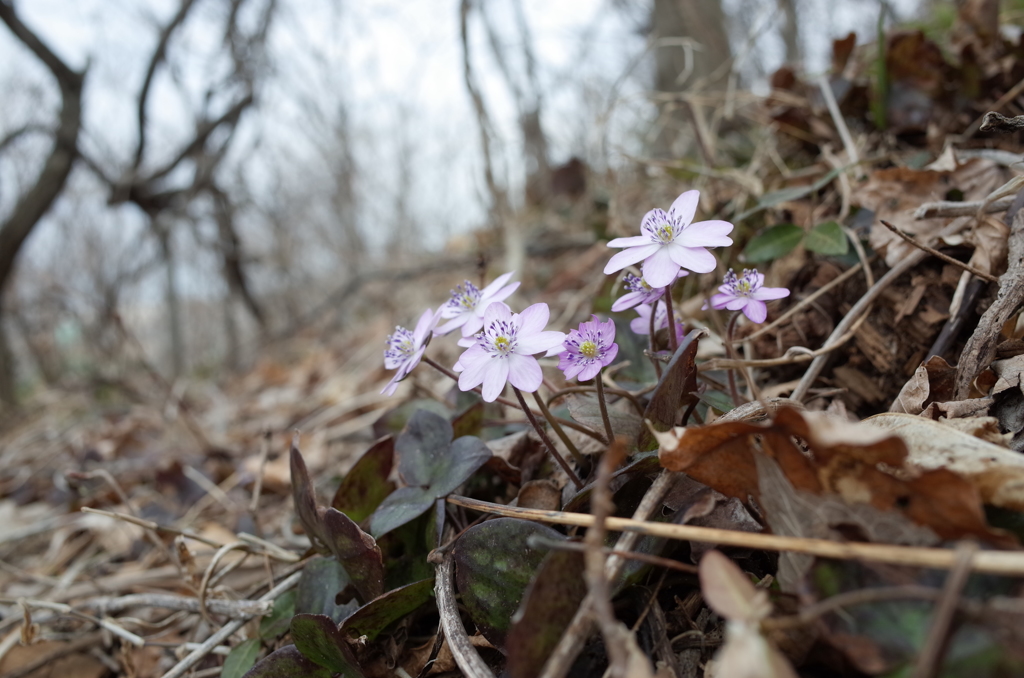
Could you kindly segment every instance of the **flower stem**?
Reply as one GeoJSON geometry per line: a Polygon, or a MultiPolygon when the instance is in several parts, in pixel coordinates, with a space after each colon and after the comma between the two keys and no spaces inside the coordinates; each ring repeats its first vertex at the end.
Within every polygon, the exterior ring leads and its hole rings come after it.
{"type": "Polygon", "coordinates": [[[666,305],[666,310],[668,326],[669,343],[672,354],[674,355],[678,347],[678,339],[675,326],[672,292],[674,281],[664,288],[665,290],[664,297],[666,305]]]}
{"type": "MultiPolygon", "coordinates": [[[[594,439],[603,444],[609,444],[602,435],[588,427],[573,421],[557,417],[553,417],[558,423],[564,426],[580,432],[594,439]]],[[[443,366],[427,356],[423,356],[422,361],[458,383],[458,374],[443,366]]],[[[495,402],[511,407],[522,409],[519,403],[502,397],[498,397],[495,402]]],[[[480,395],[481,387],[477,387],[472,390],[480,395]]]]}
{"type": "Polygon", "coordinates": [[[512,388],[516,395],[520,403],[522,409],[552,456],[562,468],[578,490],[583,487],[583,483],[575,472],[557,450],[531,409],[529,408],[521,391],[513,385],[512,388]]]}
{"type": "Polygon", "coordinates": [[[610,443],[615,440],[615,436],[611,424],[608,412],[601,372],[599,371],[594,380],[597,393],[597,398],[606,434],[610,443]]]}
{"type": "Polygon", "coordinates": [[[585,460],[578,449],[567,435],[550,411],[539,392],[535,391],[533,395],[542,413],[549,423],[551,424],[552,428],[565,445],[578,465],[585,466],[585,460]]]}
{"type": "MultiPolygon", "coordinates": [[[[728,322],[726,330],[725,346],[730,358],[736,360],[738,357],[733,346],[733,340],[735,329],[737,325],[740,312],[738,311],[733,313],[728,322]]],[[[730,393],[734,406],[738,406],[746,400],[741,401],[740,395],[737,387],[734,368],[728,368],[727,374],[730,393]]]]}
{"type": "Polygon", "coordinates": [[[660,382],[662,372],[660,362],[655,356],[656,350],[655,336],[656,330],[656,311],[659,300],[657,298],[651,305],[651,311],[649,321],[649,341],[651,358],[655,368],[657,379],[660,382]]]}

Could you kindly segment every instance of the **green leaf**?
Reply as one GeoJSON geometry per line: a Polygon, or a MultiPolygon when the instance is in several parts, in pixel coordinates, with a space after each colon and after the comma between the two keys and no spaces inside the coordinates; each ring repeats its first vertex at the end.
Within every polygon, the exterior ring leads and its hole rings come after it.
{"type": "Polygon", "coordinates": [[[700,400],[710,407],[723,414],[728,412],[735,408],[735,406],[730,395],[720,391],[707,391],[698,396],[700,400]]]}
{"type": "Polygon", "coordinates": [[[363,674],[359,669],[354,654],[335,624],[330,618],[324,615],[300,614],[292,619],[290,630],[296,647],[303,656],[319,666],[348,678],[361,678],[363,674]]]}
{"type": "Polygon", "coordinates": [[[746,261],[754,263],[772,260],[787,254],[797,246],[804,235],[804,230],[793,224],[786,223],[773,226],[759,233],[749,241],[743,252],[746,261]]]}
{"type": "Polygon", "coordinates": [[[445,418],[426,410],[419,410],[411,417],[407,426],[395,442],[400,476],[408,486],[395,491],[384,500],[371,517],[370,530],[376,538],[417,517],[430,508],[435,500],[450,494],[491,458],[491,452],[480,439],[472,436],[463,436],[452,442],[453,425],[445,418]]]}
{"type": "Polygon", "coordinates": [[[539,674],[573,618],[587,592],[586,582],[581,574],[584,569],[584,555],[577,551],[553,551],[545,557],[531,582],[517,611],[506,639],[507,668],[510,678],[531,678],[539,674]]]}
{"type": "Polygon", "coordinates": [[[535,549],[528,544],[531,535],[539,535],[549,540],[566,540],[565,536],[552,528],[529,521],[510,518],[499,518],[468,528],[454,545],[453,554],[456,564],[456,580],[463,603],[481,633],[494,645],[502,648],[513,615],[519,606],[527,587],[548,549],[535,549]]]}
{"type": "Polygon", "coordinates": [[[270,614],[260,620],[259,636],[264,640],[271,641],[279,637],[288,630],[290,622],[295,610],[296,590],[291,590],[281,595],[274,601],[273,608],[270,614]]]}
{"type": "Polygon", "coordinates": [[[364,532],[347,516],[333,508],[319,509],[322,522],[323,538],[326,545],[332,553],[344,567],[363,603],[375,598],[383,593],[384,568],[382,554],[373,537],[364,532]]]}
{"type": "Polygon", "coordinates": [[[395,484],[388,479],[392,469],[394,454],[394,437],[388,436],[377,442],[367,450],[346,475],[339,487],[332,501],[332,507],[345,514],[355,522],[360,523],[372,514],[382,501],[395,489],[395,484]]]}
{"type": "Polygon", "coordinates": [[[429,578],[390,591],[364,606],[343,621],[341,632],[351,637],[366,636],[370,643],[388,626],[419,608],[433,597],[434,579],[429,578]]]}
{"type": "Polygon", "coordinates": [[[221,678],[240,678],[254,666],[261,647],[260,639],[251,638],[235,646],[225,659],[221,672],[221,678]]]}
{"type": "Polygon", "coordinates": [[[818,225],[808,232],[804,245],[809,250],[823,255],[836,256],[845,255],[849,250],[849,242],[839,224],[833,220],[818,225]]]}
{"type": "Polygon", "coordinates": [[[830,183],[842,172],[853,166],[852,164],[843,167],[831,170],[816,182],[808,185],[787,188],[764,194],[754,207],[742,213],[732,220],[737,223],[765,209],[787,202],[800,199],[823,188],[830,183]]]}
{"type": "Polygon", "coordinates": [[[287,645],[267,656],[246,673],[243,678],[332,678],[332,672],[328,669],[319,666],[302,655],[294,645],[287,645]]]}
{"type": "Polygon", "coordinates": [[[350,579],[343,566],[334,558],[315,557],[305,564],[296,589],[295,613],[324,614],[331,617],[337,623],[348,616],[358,608],[358,603],[354,600],[345,605],[336,605],[335,597],[348,586],[350,579]]]}

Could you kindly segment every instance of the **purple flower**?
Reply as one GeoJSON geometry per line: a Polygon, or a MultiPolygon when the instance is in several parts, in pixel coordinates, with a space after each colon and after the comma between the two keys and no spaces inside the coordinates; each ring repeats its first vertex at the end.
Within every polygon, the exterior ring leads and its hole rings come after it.
{"type": "Polygon", "coordinates": [[[644,279],[654,288],[666,287],[675,279],[681,267],[699,273],[711,272],[716,266],[716,258],[704,248],[731,245],[733,240],[727,236],[734,229],[731,223],[718,220],[691,223],[699,201],[699,191],[693,190],[683,193],[676,199],[667,213],[659,209],[653,209],[646,214],[641,224],[642,236],[614,239],[608,243],[608,247],[627,248],[612,257],[604,270],[605,274],[613,273],[643,260],[642,271],[644,279]]]}
{"type": "Polygon", "coordinates": [[[475,343],[462,354],[456,365],[456,370],[460,371],[459,388],[466,392],[482,384],[482,396],[485,402],[493,402],[503,390],[507,381],[522,391],[535,392],[542,382],[542,371],[533,355],[561,345],[565,337],[565,333],[543,330],[549,318],[549,308],[544,302],[532,305],[519,314],[513,314],[505,303],[493,302],[486,308],[483,318],[483,329],[475,343]]]}
{"type": "MultiPolygon", "coordinates": [[[[642,335],[650,335],[650,320],[652,305],[645,305],[636,306],[635,310],[639,317],[633,319],[630,323],[630,328],[634,333],[642,335]]],[[[667,310],[664,304],[657,304],[657,308],[655,318],[655,331],[667,328],[668,324],[667,310]]],[[[685,334],[685,327],[681,320],[675,318],[677,340],[681,341],[685,334]]]]}
{"type": "Polygon", "coordinates": [[[485,309],[493,302],[506,300],[519,286],[520,282],[504,285],[513,276],[510,272],[498,277],[481,291],[468,280],[450,291],[451,298],[440,309],[441,317],[451,320],[436,330],[436,334],[443,335],[461,327],[463,336],[467,337],[476,334],[482,328],[485,309]]]}
{"type": "Polygon", "coordinates": [[[724,277],[723,284],[719,288],[719,293],[712,296],[710,300],[710,306],[715,309],[725,308],[732,311],[742,310],[749,320],[755,323],[763,323],[767,317],[767,309],[765,301],[787,297],[791,292],[785,288],[769,288],[763,286],[765,276],[754,269],[744,269],[742,275],[737,276],[731,268],[724,277]]]}
{"type": "MultiPolygon", "coordinates": [[[[653,287],[642,277],[627,273],[623,278],[623,285],[629,291],[613,303],[610,311],[617,312],[627,310],[641,304],[650,304],[663,297],[665,287],[653,287]]],[[[689,271],[679,270],[679,277],[688,276],[689,271]]]]}
{"type": "Polygon", "coordinates": [[[594,314],[591,321],[581,323],[578,330],[571,330],[563,343],[565,350],[560,356],[558,368],[564,372],[566,379],[576,378],[580,381],[587,381],[597,376],[601,369],[611,363],[617,355],[618,347],[614,342],[615,334],[615,325],[611,319],[603,323],[594,314]]]}
{"type": "Polygon", "coordinates": [[[396,326],[395,332],[387,337],[386,343],[387,347],[384,352],[384,363],[386,368],[397,370],[390,382],[385,386],[381,393],[390,396],[396,391],[398,383],[407,377],[420,361],[434,329],[440,318],[440,311],[436,312],[428,308],[421,316],[414,330],[410,331],[404,327],[396,326]]]}

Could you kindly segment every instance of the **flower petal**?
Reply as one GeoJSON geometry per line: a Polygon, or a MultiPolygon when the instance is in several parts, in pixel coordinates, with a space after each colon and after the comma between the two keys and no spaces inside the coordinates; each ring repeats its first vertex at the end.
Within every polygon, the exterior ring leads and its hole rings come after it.
{"type": "Polygon", "coordinates": [[[573,361],[570,365],[563,369],[563,371],[567,380],[570,380],[577,377],[584,367],[584,363],[577,361],[573,361]]]}
{"type": "Polygon", "coordinates": [[[690,224],[694,217],[699,201],[699,191],[695,190],[691,190],[683,193],[674,201],[669,210],[669,214],[680,220],[684,226],[690,224]]]}
{"type": "Polygon", "coordinates": [[[751,302],[752,300],[746,297],[736,297],[727,302],[725,307],[729,310],[734,311],[739,310],[745,308],[747,304],[751,302]]]}
{"type": "Polygon", "coordinates": [[[789,296],[790,292],[787,288],[771,288],[763,287],[754,291],[751,295],[753,299],[760,301],[765,301],[783,298],[789,296]]]}
{"type": "Polygon", "coordinates": [[[497,292],[512,276],[514,272],[509,272],[499,276],[488,285],[480,292],[481,296],[481,300],[486,299],[497,292]]]}
{"type": "Polygon", "coordinates": [[[515,353],[522,355],[531,355],[542,352],[546,352],[550,349],[562,346],[566,337],[565,333],[554,331],[544,331],[535,333],[531,335],[518,337],[515,353]]]}
{"type": "Polygon", "coordinates": [[[478,346],[474,346],[463,353],[456,364],[461,370],[459,381],[460,390],[468,391],[482,383],[484,370],[491,357],[485,350],[478,346]]]}
{"type": "Polygon", "coordinates": [[[413,338],[416,345],[420,345],[429,334],[440,318],[440,313],[428,308],[424,312],[418,321],[413,333],[413,338]]]}
{"type": "Polygon", "coordinates": [[[601,362],[597,360],[593,360],[584,365],[582,370],[578,373],[578,381],[587,381],[595,378],[599,373],[603,366],[601,362]]]}
{"type": "Polygon", "coordinates": [[[507,322],[512,320],[512,313],[510,308],[504,302],[492,302],[486,308],[483,319],[483,324],[490,325],[498,320],[507,322]]]}
{"type": "Polygon", "coordinates": [[[535,392],[541,385],[543,378],[541,369],[536,359],[528,356],[513,354],[505,361],[508,365],[508,381],[514,386],[522,391],[529,392],[535,392]]]}
{"type": "MultiPolygon", "coordinates": [[[[469,321],[473,314],[466,312],[468,313],[462,313],[443,325],[435,329],[434,334],[440,336],[447,334],[465,325],[469,321]]],[[[448,310],[446,309],[442,311],[442,317],[450,317],[443,314],[448,310]]]]}
{"type": "Polygon", "coordinates": [[[675,242],[686,247],[708,247],[729,246],[734,243],[728,235],[735,226],[729,222],[718,220],[711,220],[692,224],[683,230],[676,238],[675,242]]]}
{"type": "Polygon", "coordinates": [[[648,244],[642,246],[630,247],[614,255],[607,264],[604,269],[604,274],[610,274],[643,260],[657,252],[661,247],[661,245],[648,242],[648,244]]]}
{"type": "Polygon", "coordinates": [[[387,396],[392,396],[396,392],[399,381],[396,374],[383,389],[380,393],[387,396]]]}
{"type": "MultiPolygon", "coordinates": [[[[673,260],[672,252],[677,248],[670,245],[659,247],[654,254],[645,260],[642,268],[644,279],[653,287],[665,287],[676,279],[680,265],[673,260]]],[[[713,260],[713,256],[709,254],[713,260]]]]}
{"type": "Polygon", "coordinates": [[[607,243],[607,247],[618,248],[635,247],[650,244],[652,244],[651,239],[645,235],[641,235],[639,236],[625,237],[613,239],[607,243]]]}
{"type": "Polygon", "coordinates": [[[717,293],[712,296],[709,303],[712,309],[720,309],[725,308],[727,303],[736,298],[734,295],[726,293],[717,293]]]}
{"type": "Polygon", "coordinates": [[[509,359],[491,358],[488,362],[484,369],[482,387],[482,397],[485,402],[493,402],[503,391],[509,375],[509,359]]]}
{"type": "MultiPolygon", "coordinates": [[[[520,282],[517,281],[506,286],[498,290],[492,295],[489,298],[490,301],[503,301],[516,291],[520,287],[520,282]]],[[[486,297],[482,297],[482,299],[487,299],[486,297]]]]}
{"type": "Polygon", "coordinates": [[[667,248],[674,263],[697,273],[707,273],[713,271],[717,265],[717,261],[713,255],[705,249],[681,246],[678,242],[671,245],[667,248]]]}
{"type": "Polygon", "coordinates": [[[645,295],[645,293],[639,292],[629,292],[618,299],[614,302],[611,308],[611,311],[616,312],[627,310],[641,303],[641,301],[645,295]]]}
{"type": "Polygon", "coordinates": [[[764,302],[753,299],[750,299],[749,302],[743,310],[744,314],[753,322],[759,324],[764,322],[767,317],[767,308],[764,302]]]}
{"type": "Polygon", "coordinates": [[[635,334],[642,335],[649,335],[649,319],[646,317],[638,317],[630,321],[630,328],[635,334]]]}
{"type": "Polygon", "coordinates": [[[619,350],[618,344],[614,343],[604,351],[601,361],[604,366],[610,365],[615,359],[619,350]]]}
{"type": "Polygon", "coordinates": [[[528,307],[519,315],[521,322],[519,329],[519,336],[531,335],[543,331],[549,319],[550,315],[549,306],[545,303],[537,303],[528,307]]]}

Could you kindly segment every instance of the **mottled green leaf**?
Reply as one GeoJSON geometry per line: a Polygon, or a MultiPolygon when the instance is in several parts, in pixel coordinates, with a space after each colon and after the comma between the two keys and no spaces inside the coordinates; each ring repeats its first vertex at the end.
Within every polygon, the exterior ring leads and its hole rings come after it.
{"type": "Polygon", "coordinates": [[[452,420],[453,433],[453,437],[457,439],[463,436],[478,436],[480,435],[485,413],[485,403],[481,400],[474,403],[463,412],[452,420]]]}
{"type": "Polygon", "coordinates": [[[287,631],[292,617],[295,611],[296,592],[292,590],[281,595],[274,601],[271,613],[260,620],[259,634],[262,639],[269,641],[276,639],[287,631]]]}
{"type": "Polygon", "coordinates": [[[738,223],[763,210],[787,202],[799,199],[823,188],[834,180],[840,173],[853,165],[835,169],[830,171],[817,181],[808,185],[787,188],[764,194],[755,206],[735,217],[733,221],[738,223]]]}
{"type": "Polygon", "coordinates": [[[335,622],[339,622],[358,608],[358,603],[354,600],[345,605],[337,605],[334,598],[348,586],[350,579],[343,566],[334,558],[315,557],[305,564],[296,590],[295,613],[324,614],[331,617],[335,622]]]}
{"type": "Polygon", "coordinates": [[[511,623],[512,616],[518,608],[527,587],[548,549],[532,548],[528,543],[531,535],[539,535],[549,540],[564,540],[565,536],[553,529],[534,522],[510,518],[497,518],[469,528],[454,545],[453,554],[457,566],[456,580],[463,603],[482,634],[496,646],[502,647],[511,623]]]}
{"type": "Polygon", "coordinates": [[[746,261],[754,263],[772,260],[783,256],[793,250],[800,242],[804,235],[804,230],[793,224],[785,223],[770,227],[751,238],[744,250],[743,255],[746,261]]]}
{"type": "Polygon", "coordinates": [[[584,557],[581,552],[555,550],[545,557],[528,587],[507,634],[505,648],[508,658],[507,670],[510,678],[532,678],[540,674],[541,670],[570,623],[587,592],[586,582],[582,575],[584,568],[584,557]]]}
{"type": "Polygon", "coordinates": [[[394,454],[394,438],[389,436],[380,440],[368,449],[345,476],[336,492],[331,505],[359,524],[366,519],[395,488],[394,483],[388,479],[392,469],[394,454]]]}
{"type": "Polygon", "coordinates": [[[736,407],[732,400],[731,396],[721,391],[706,391],[698,396],[700,400],[721,413],[725,413],[730,411],[736,407]]]}
{"type": "Polygon", "coordinates": [[[374,539],[363,531],[346,515],[332,508],[319,510],[323,528],[323,538],[326,545],[331,552],[345,568],[362,601],[367,602],[383,593],[384,570],[381,552],[374,539]]]}
{"type": "Polygon", "coordinates": [[[435,500],[450,494],[491,458],[491,453],[481,440],[472,436],[465,436],[452,441],[453,427],[446,419],[424,409],[412,415],[406,428],[396,440],[395,447],[398,458],[399,474],[408,486],[397,490],[384,500],[371,517],[370,527],[372,535],[379,536],[417,517],[430,508],[435,500]]]}
{"type": "Polygon", "coordinates": [[[804,243],[806,249],[826,256],[839,256],[847,254],[849,250],[849,241],[839,224],[833,220],[818,225],[808,232],[804,243]]]}
{"type": "Polygon", "coordinates": [[[235,646],[226,657],[221,672],[221,678],[242,678],[254,665],[260,651],[261,644],[258,638],[250,638],[235,646]]]}
{"type": "Polygon", "coordinates": [[[326,615],[299,614],[292,619],[290,629],[295,646],[303,656],[319,666],[348,678],[360,678],[362,674],[354,655],[335,623],[326,615]]]}
{"type": "Polygon", "coordinates": [[[388,626],[419,608],[433,597],[433,578],[429,578],[390,591],[362,607],[342,622],[341,631],[351,637],[366,636],[371,642],[388,626]]]}
{"type": "Polygon", "coordinates": [[[246,673],[244,678],[331,678],[333,672],[316,664],[303,656],[294,645],[287,645],[267,656],[246,673]]]}

